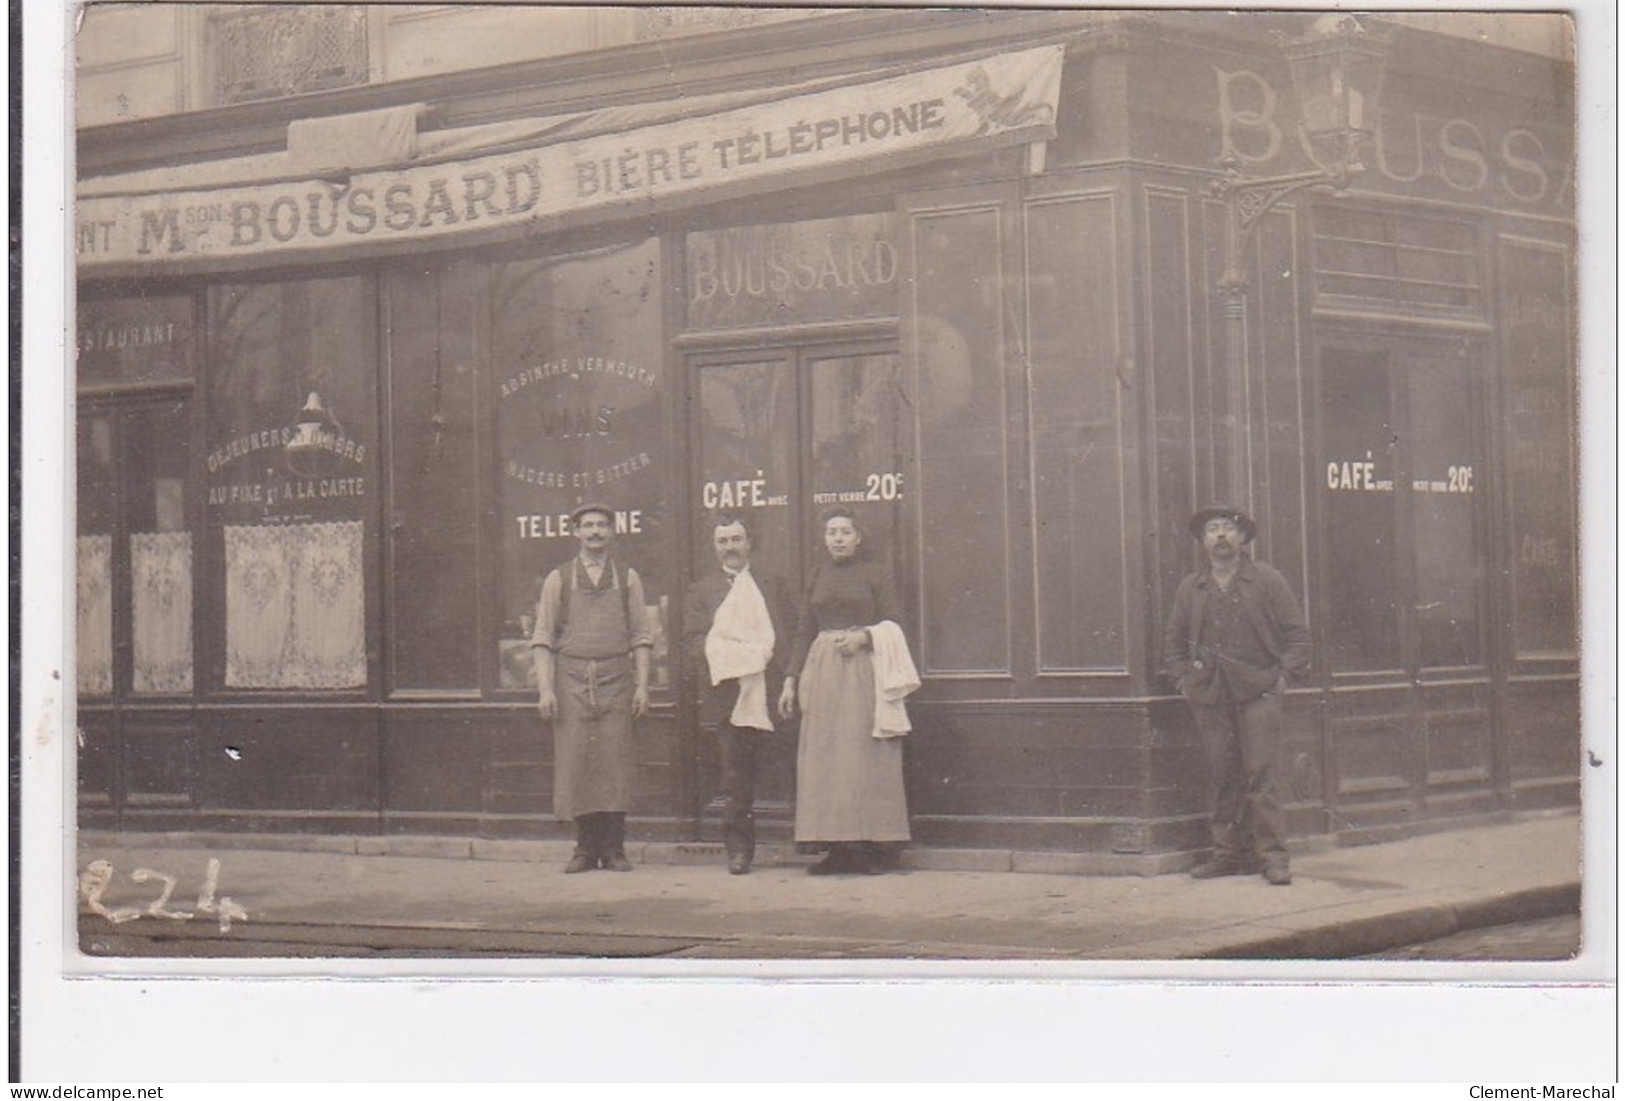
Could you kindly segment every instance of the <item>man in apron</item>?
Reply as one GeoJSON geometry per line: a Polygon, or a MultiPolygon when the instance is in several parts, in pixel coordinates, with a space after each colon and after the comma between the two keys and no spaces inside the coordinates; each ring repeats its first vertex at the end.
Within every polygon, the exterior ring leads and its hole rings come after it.
{"type": "Polygon", "coordinates": [[[580,549],[573,559],[547,575],[539,597],[532,644],[539,689],[539,712],[553,727],[555,746],[554,814],[575,822],[576,846],[565,873],[577,873],[599,868],[617,871],[633,870],[625,852],[625,818],[632,799],[636,763],[632,721],[646,714],[652,636],[646,622],[643,587],[637,572],[616,562],[609,553],[614,536],[614,515],[606,505],[592,503],[577,507],[569,518],[580,549]]]}

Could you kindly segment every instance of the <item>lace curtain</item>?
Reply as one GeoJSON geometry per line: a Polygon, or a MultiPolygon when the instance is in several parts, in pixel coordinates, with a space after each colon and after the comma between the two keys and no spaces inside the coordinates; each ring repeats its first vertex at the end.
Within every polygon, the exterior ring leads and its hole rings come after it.
{"type": "Polygon", "coordinates": [[[226,685],[234,688],[345,688],[365,686],[366,672],[361,521],[273,526],[226,527],[226,685]]]}
{"type": "Polygon", "coordinates": [[[133,649],[133,688],[136,693],[190,693],[193,683],[192,648],[192,539],[189,531],[131,534],[133,649]]]}
{"type": "Polygon", "coordinates": [[[105,696],[112,692],[112,537],[108,535],[88,535],[77,538],[76,599],[76,656],[78,693],[83,696],[105,696]]]}

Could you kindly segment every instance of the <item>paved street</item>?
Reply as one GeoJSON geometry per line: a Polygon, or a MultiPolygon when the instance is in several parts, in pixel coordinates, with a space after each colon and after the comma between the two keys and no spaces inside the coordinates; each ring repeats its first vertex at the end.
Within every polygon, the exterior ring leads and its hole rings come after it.
{"type": "MultiPolygon", "coordinates": [[[[242,838],[97,834],[81,837],[81,874],[103,884],[92,907],[88,890],[81,896],[81,948],[91,956],[245,957],[453,957],[678,960],[1027,960],[1354,959],[1477,929],[1573,914],[1579,903],[1579,820],[1574,815],[1552,815],[1375,845],[1298,853],[1292,887],[1270,887],[1254,876],[1197,882],[1182,874],[1142,877],[980,871],[955,866],[954,853],[924,852],[910,860],[938,864],[875,877],[809,877],[793,851],[768,849],[751,876],[728,876],[719,855],[702,847],[649,844],[636,848],[634,873],[560,874],[566,847],[556,842],[508,843],[496,850],[445,838],[442,857],[401,854],[425,849],[425,839],[252,839],[267,844],[367,847],[368,853],[249,848],[242,838]]],[[[1545,941],[1530,940],[1520,958],[1557,960],[1545,941]]],[[[1001,854],[963,854],[962,865],[1001,854]]]]}
{"type": "Polygon", "coordinates": [[[1579,914],[1566,914],[1546,918],[1465,931],[1422,943],[1399,947],[1364,957],[1368,959],[1485,961],[1530,960],[1561,960],[1570,958],[1580,951],[1582,939],[1582,922],[1579,914]]]}

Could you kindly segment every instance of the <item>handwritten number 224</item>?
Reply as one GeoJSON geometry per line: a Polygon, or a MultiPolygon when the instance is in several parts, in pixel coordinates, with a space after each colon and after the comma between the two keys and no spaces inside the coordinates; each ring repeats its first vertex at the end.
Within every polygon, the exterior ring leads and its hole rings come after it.
{"type": "Polygon", "coordinates": [[[179,920],[189,920],[200,914],[216,914],[221,933],[229,931],[233,919],[248,921],[248,912],[226,895],[216,900],[220,862],[217,858],[210,858],[207,865],[205,881],[200,891],[193,911],[168,910],[167,906],[177,883],[176,876],[139,867],[130,873],[132,879],[140,884],[156,880],[163,884],[161,894],[143,910],[131,908],[109,909],[101,899],[113,878],[114,869],[108,861],[99,859],[90,863],[80,877],[79,888],[91,911],[117,924],[148,916],[179,920]]]}

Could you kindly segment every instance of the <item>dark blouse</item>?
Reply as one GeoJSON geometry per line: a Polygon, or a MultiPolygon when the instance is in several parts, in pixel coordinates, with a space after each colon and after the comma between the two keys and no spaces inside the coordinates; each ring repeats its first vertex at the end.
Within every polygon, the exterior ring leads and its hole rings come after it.
{"type": "Polygon", "coordinates": [[[786,667],[791,676],[799,676],[812,643],[820,631],[870,626],[885,620],[902,621],[901,605],[890,571],[877,563],[864,559],[829,560],[815,567],[803,598],[795,642],[786,667]]]}

